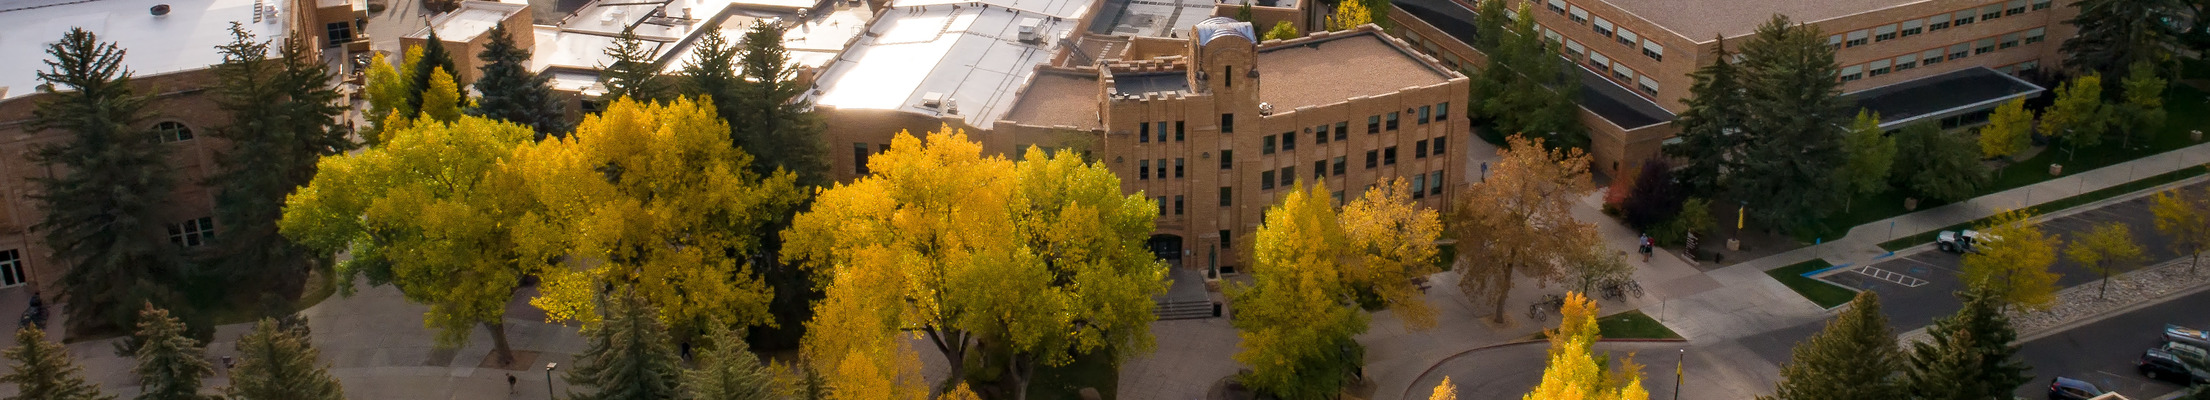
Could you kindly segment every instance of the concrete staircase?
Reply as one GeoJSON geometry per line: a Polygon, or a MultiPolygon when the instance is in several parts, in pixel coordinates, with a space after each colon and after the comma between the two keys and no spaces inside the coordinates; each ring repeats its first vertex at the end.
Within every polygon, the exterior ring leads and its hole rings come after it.
{"type": "Polygon", "coordinates": [[[1212,306],[1212,302],[1208,300],[1170,300],[1157,302],[1154,312],[1159,321],[1214,318],[1212,306]]]}

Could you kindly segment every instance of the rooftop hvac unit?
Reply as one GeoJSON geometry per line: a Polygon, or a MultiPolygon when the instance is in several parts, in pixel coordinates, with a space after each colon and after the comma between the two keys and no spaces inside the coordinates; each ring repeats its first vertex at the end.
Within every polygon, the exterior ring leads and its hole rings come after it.
{"type": "Polygon", "coordinates": [[[959,115],[959,110],[954,99],[945,99],[945,113],[953,115],[959,115]]]}
{"type": "Polygon", "coordinates": [[[1018,40],[1025,43],[1041,43],[1041,19],[1031,17],[1022,19],[1019,24],[1019,33],[1018,40]]]}
{"type": "Polygon", "coordinates": [[[921,106],[925,108],[936,109],[942,106],[944,101],[944,94],[939,92],[926,92],[922,97],[921,106]]]}
{"type": "Polygon", "coordinates": [[[1258,107],[1261,115],[1264,116],[1270,116],[1273,112],[1273,106],[1269,103],[1265,102],[1261,102],[1258,107]]]}

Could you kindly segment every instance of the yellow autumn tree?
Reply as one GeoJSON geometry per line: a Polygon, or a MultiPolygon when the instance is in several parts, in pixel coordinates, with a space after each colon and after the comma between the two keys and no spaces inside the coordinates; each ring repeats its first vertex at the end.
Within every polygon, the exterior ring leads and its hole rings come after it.
{"type": "Polygon", "coordinates": [[[1336,395],[1362,360],[1362,348],[1353,338],[1368,328],[1368,316],[1351,304],[1352,286],[1346,279],[1343,264],[1352,256],[1348,240],[1330,203],[1331,197],[1323,182],[1308,186],[1300,185],[1284,194],[1280,203],[1269,209],[1252,242],[1251,285],[1229,284],[1225,290],[1236,306],[1233,323],[1241,340],[1235,360],[1252,368],[1239,378],[1246,387],[1284,399],[1317,399],[1336,395]]]}
{"type": "Polygon", "coordinates": [[[1581,222],[1570,214],[1575,200],[1592,189],[1588,171],[1589,156],[1577,149],[1546,149],[1542,140],[1516,135],[1508,138],[1509,145],[1498,151],[1501,159],[1493,163],[1489,176],[1455,200],[1445,225],[1457,242],[1454,247],[1464,268],[1457,286],[1469,297],[1493,306],[1492,317],[1496,323],[1506,322],[1505,301],[1519,276],[1542,282],[1556,282],[1572,276],[1593,276],[1575,271],[1579,268],[1601,268],[1609,264],[1576,262],[1592,255],[1608,254],[1593,224],[1581,222]]]}
{"type": "Polygon", "coordinates": [[[399,116],[403,119],[412,119],[417,112],[409,102],[411,84],[413,77],[414,65],[419,62],[423,55],[420,47],[409,47],[402,53],[401,64],[394,66],[381,56],[373,57],[367,77],[365,93],[370,103],[370,107],[367,117],[373,125],[363,133],[364,138],[371,146],[379,142],[377,132],[387,129],[401,129],[387,126],[391,116],[399,116]]]}
{"type": "Polygon", "coordinates": [[[1443,380],[1434,388],[1429,400],[1457,400],[1457,391],[1455,386],[1449,377],[1445,376],[1443,380]]]}
{"type": "Polygon", "coordinates": [[[2210,188],[2190,194],[2179,189],[2173,189],[2154,194],[2151,207],[2156,229],[2171,240],[2170,248],[2176,252],[2190,256],[2190,274],[2194,272],[2202,252],[2210,248],[2210,188]]]}
{"type": "Polygon", "coordinates": [[[2009,306],[2021,306],[2031,309],[2045,309],[2053,304],[2058,276],[2048,269],[2057,259],[2059,238],[2044,233],[2026,210],[2013,209],[2001,211],[1976,228],[1982,236],[1982,243],[1975,247],[1979,251],[1964,255],[1960,276],[1967,285],[1986,290],[2009,306]]]}
{"type": "Polygon", "coordinates": [[[1361,0],[1340,0],[1333,14],[1327,17],[1326,26],[1329,31],[1342,31],[1356,28],[1373,22],[1370,8],[1361,0]]]}
{"type": "Polygon", "coordinates": [[[1648,394],[1641,384],[1641,366],[1634,362],[1631,355],[1621,360],[1620,367],[1607,373],[1607,366],[1599,363],[1608,357],[1597,357],[1592,347],[1600,337],[1596,321],[1599,310],[1594,302],[1577,292],[1569,292],[1560,311],[1561,323],[1558,328],[1546,331],[1550,345],[1546,366],[1540,382],[1534,390],[1522,397],[1528,400],[1648,400],[1648,394]]]}
{"type": "Polygon", "coordinates": [[[287,238],[324,252],[349,251],[352,256],[337,265],[340,288],[352,288],[351,280],[365,276],[371,284],[396,286],[410,302],[428,305],[423,324],[436,330],[439,345],[456,346],[466,341],[474,325],[489,328],[495,352],[503,362],[512,360],[503,327],[503,316],[523,276],[540,273],[545,261],[524,259],[513,230],[530,200],[521,188],[510,186],[495,173],[518,146],[534,136],[527,126],[473,117],[462,117],[451,123],[416,121],[386,131],[384,144],[361,151],[322,158],[313,181],[287,198],[279,229],[287,238]]]}
{"type": "Polygon", "coordinates": [[[435,67],[429,80],[430,86],[423,94],[422,111],[422,117],[441,122],[451,122],[458,119],[466,100],[459,97],[459,90],[453,76],[441,67],[435,67]]]}
{"type": "Polygon", "coordinates": [[[999,366],[1021,394],[1037,366],[1065,365],[1079,355],[1113,347],[1115,354],[1140,354],[1151,346],[1152,297],[1166,290],[1165,268],[1144,246],[1157,216],[1158,206],[1139,194],[1122,195],[1118,178],[1101,163],[1087,163],[1071,150],[1048,155],[1032,147],[1020,163],[981,154],[981,145],[947,127],[922,139],[900,132],[889,151],[871,158],[869,176],[822,191],[811,210],[798,216],[786,234],[786,255],[812,269],[829,288],[826,303],[853,310],[821,309],[809,327],[806,347],[818,349],[816,357],[844,357],[854,349],[879,348],[839,343],[868,343],[901,330],[920,332],[946,357],[958,377],[969,350],[985,344],[1011,353],[999,366]],[[854,324],[843,319],[880,316],[885,330],[827,328],[854,324]]]}
{"type": "Polygon", "coordinates": [[[774,324],[766,308],[773,293],[757,278],[747,260],[764,248],[755,233],[778,215],[793,211],[804,195],[794,186],[795,176],[787,171],[764,177],[751,172],[752,156],[730,145],[726,124],[707,104],[685,98],[658,104],[619,100],[599,114],[586,117],[570,136],[524,145],[499,172],[529,194],[531,202],[510,205],[527,211],[515,225],[525,259],[565,259],[560,268],[547,268],[541,295],[531,301],[555,321],[576,320],[595,326],[599,293],[607,285],[630,288],[646,299],[674,332],[695,332],[716,320],[738,327],[774,324]]]}
{"type": "Polygon", "coordinates": [[[1422,291],[1407,282],[1441,271],[1434,261],[1438,253],[1436,242],[1440,237],[1441,221],[1435,210],[1417,205],[1412,201],[1408,182],[1400,177],[1386,182],[1341,208],[1339,221],[1354,261],[1344,264],[1344,274],[1351,285],[1370,289],[1408,326],[1416,330],[1435,327],[1435,312],[1424,300],[1422,291]]]}
{"type": "Polygon", "coordinates": [[[2028,134],[2032,132],[2032,124],[2035,118],[2032,112],[2024,108],[2025,98],[2020,98],[1997,107],[1990,117],[1989,123],[1979,129],[1979,142],[1984,158],[2008,157],[2026,149],[2030,143],[2028,134]]]}

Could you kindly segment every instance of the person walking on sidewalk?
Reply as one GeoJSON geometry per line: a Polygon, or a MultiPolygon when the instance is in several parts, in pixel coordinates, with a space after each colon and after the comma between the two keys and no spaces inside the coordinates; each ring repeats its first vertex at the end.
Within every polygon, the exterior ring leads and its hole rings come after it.
{"type": "Polygon", "coordinates": [[[516,390],[517,378],[511,373],[506,373],[506,379],[509,384],[509,394],[515,394],[516,390]]]}
{"type": "Polygon", "coordinates": [[[1645,232],[1639,236],[1639,250],[1643,256],[1643,262],[1649,262],[1654,251],[1654,242],[1645,232]]]}

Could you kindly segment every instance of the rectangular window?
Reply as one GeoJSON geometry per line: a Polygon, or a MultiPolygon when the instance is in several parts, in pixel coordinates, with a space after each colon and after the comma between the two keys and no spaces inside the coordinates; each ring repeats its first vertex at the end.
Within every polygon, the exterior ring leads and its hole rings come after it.
{"type": "Polygon", "coordinates": [[[1383,149],[1383,165],[1392,165],[1396,164],[1397,146],[1392,146],[1383,149]]]}
{"type": "Polygon", "coordinates": [[[1379,155],[1378,150],[1369,150],[1366,154],[1366,158],[1365,167],[1368,169],[1372,169],[1378,167],[1379,155]]]}
{"type": "Polygon", "coordinates": [[[1159,215],[1165,215],[1168,211],[1168,200],[1166,196],[1161,196],[1156,199],[1159,210],[1159,215]]]}
{"type": "Polygon", "coordinates": [[[1260,178],[1262,190],[1273,189],[1275,185],[1275,176],[1276,172],[1271,170],[1266,171],[1262,171],[1260,178]]]}
{"type": "Polygon", "coordinates": [[[1347,121],[1340,121],[1335,123],[1333,129],[1332,129],[1335,141],[1342,141],[1347,140],[1347,121]]]}
{"type": "Polygon", "coordinates": [[[1136,124],[1139,128],[1139,143],[1149,143],[1151,139],[1151,125],[1148,123],[1140,122],[1136,124]]]}
{"type": "Polygon", "coordinates": [[[1174,215],[1184,215],[1184,196],[1178,195],[1174,197],[1174,215]]]}
{"type": "Polygon", "coordinates": [[[215,227],[210,217],[204,217],[196,219],[188,220],[181,223],[168,225],[169,237],[173,244],[185,247],[197,247],[209,243],[215,235],[215,227]]]}
{"type": "Polygon", "coordinates": [[[1570,6],[1568,15],[1571,21],[1575,23],[1586,23],[1589,18],[1588,12],[1584,9],[1578,6],[1570,6]]]}
{"type": "Polygon", "coordinates": [[[1293,130],[1285,133],[1281,134],[1281,146],[1282,150],[1294,150],[1297,142],[1296,136],[1297,132],[1293,130]]]}
{"type": "Polygon", "coordinates": [[[1654,41],[1643,41],[1642,54],[1654,60],[1662,61],[1664,52],[1661,45],[1654,41]]]}
{"type": "Polygon", "coordinates": [[[2045,28],[2034,28],[2025,32],[2024,43],[2029,45],[2041,42],[2045,39],[2045,28]]]}
{"type": "Polygon", "coordinates": [[[1952,26],[1960,27],[1974,23],[1976,19],[1976,16],[1972,10],[1968,10],[1964,11],[1955,12],[1952,22],[1952,26]]]}
{"type": "Polygon", "coordinates": [[[1874,41],[1877,42],[1892,40],[1898,38],[1898,30],[1897,25],[1893,25],[1891,24],[1875,28],[1874,33],[1874,41]]]}
{"type": "Polygon", "coordinates": [[[1446,142],[1447,136],[1440,136],[1430,140],[1432,143],[1431,147],[1432,147],[1431,153],[1435,155],[1441,155],[1445,153],[1447,147],[1446,142]]]}
{"type": "Polygon", "coordinates": [[[1635,33],[1627,29],[1621,28],[1618,29],[1616,38],[1617,42],[1631,48],[1637,46],[1639,42],[1639,36],[1635,33]]]}
{"type": "Polygon", "coordinates": [[[1884,75],[1890,72],[1890,65],[1891,61],[1887,60],[1878,60],[1867,64],[1867,75],[1875,77],[1884,75]]]}
{"type": "Polygon", "coordinates": [[[1925,21],[1915,19],[1901,23],[1901,27],[1899,33],[1900,37],[1907,37],[1923,33],[1925,21]]]}
{"type": "Polygon", "coordinates": [[[1847,33],[1847,39],[1845,43],[1845,47],[1851,47],[1862,46],[1868,44],[1869,31],[1863,30],[1860,30],[1847,33]]]}
{"type": "Polygon", "coordinates": [[[353,37],[351,26],[350,22],[335,22],[326,24],[327,34],[327,46],[338,46],[350,41],[353,37]]]}
{"type": "Polygon", "coordinates": [[[1628,68],[1622,63],[1614,63],[1611,69],[1613,78],[1623,81],[1632,81],[1636,75],[1634,71],[1628,68]]]}
{"type": "Polygon", "coordinates": [[[2007,15],[2015,15],[2025,13],[2028,9],[2028,0],[2013,0],[2007,3],[2006,2],[2005,13],[2007,15]]]}
{"type": "Polygon", "coordinates": [[[1446,120],[1449,114],[1450,106],[1450,102],[1442,102],[1436,106],[1436,110],[1435,121],[1441,121],[1446,120]]]}
{"type": "Polygon", "coordinates": [[[27,282],[22,259],[18,250],[11,249],[0,252],[0,286],[16,286],[27,282]]]}
{"type": "Polygon", "coordinates": [[[1220,239],[1220,249],[1228,249],[1232,247],[1231,232],[1230,230],[1221,230],[1218,232],[1220,239]]]}
{"type": "Polygon", "coordinates": [[[1176,142],[1181,142],[1185,140],[1185,121],[1178,120],[1174,122],[1174,136],[1176,142]]]}
{"type": "Polygon", "coordinates": [[[1658,84],[1659,83],[1645,76],[1638,79],[1637,84],[1637,88],[1646,94],[1652,96],[1657,96],[1658,84]]]}
{"type": "Polygon", "coordinates": [[[1424,158],[1427,156],[1429,143],[1425,140],[1415,141],[1415,158],[1424,158]]]}
{"type": "Polygon", "coordinates": [[[1347,157],[1341,156],[1333,158],[1330,170],[1330,174],[1339,176],[1346,173],[1347,157]]]}
{"type": "Polygon", "coordinates": [[[1156,176],[1160,179],[1165,179],[1168,177],[1167,172],[1167,160],[1163,158],[1156,160],[1156,176]]]}
{"type": "Polygon", "coordinates": [[[1430,173],[1429,186],[1428,190],[1430,195],[1441,195],[1444,188],[1443,171],[1434,171],[1430,173]]]}
{"type": "Polygon", "coordinates": [[[1316,144],[1325,144],[1329,141],[1328,125],[1323,124],[1313,128],[1315,131],[1314,139],[1316,144]]]}
{"type": "Polygon", "coordinates": [[[1149,160],[1139,160],[1139,180],[1146,180],[1150,178],[1151,165],[1149,160]]]}
{"type": "Polygon", "coordinates": [[[1393,111],[1388,113],[1385,122],[1385,129],[1392,131],[1399,129],[1400,112],[1393,111]]]}
{"type": "Polygon", "coordinates": [[[2012,33],[2001,36],[2000,42],[1997,49],[2007,49],[2015,47],[2019,44],[2021,33],[2012,33]]]}
{"type": "Polygon", "coordinates": [[[1222,133],[1234,133],[1234,115],[1231,113],[1224,113],[1220,115],[1220,127],[1219,131],[1222,133]]]}
{"type": "Polygon", "coordinates": [[[1609,37],[1613,36],[1614,26],[1611,22],[1600,17],[1593,18],[1592,30],[1601,36],[1609,37]]]}
{"type": "Polygon", "coordinates": [[[1295,184],[1295,175],[1293,166],[1283,167],[1277,177],[1280,179],[1279,186],[1288,187],[1295,184]]]}
{"type": "Polygon", "coordinates": [[[1427,124],[1430,122],[1432,115],[1432,106],[1423,105],[1419,109],[1417,120],[1417,123],[1422,125],[1427,124]]]}
{"type": "Polygon", "coordinates": [[[1600,53],[1591,51],[1587,63],[1593,70],[1600,73],[1609,69],[1610,59],[1600,53]]]}
{"type": "Polygon", "coordinates": [[[1963,58],[1970,55],[1971,45],[1970,43],[1960,43],[1950,47],[1950,53],[1948,57],[1949,60],[1955,60],[1963,58]]]}
{"type": "Polygon", "coordinates": [[[1219,196],[1218,203],[1219,207],[1228,207],[1233,205],[1233,192],[1232,187],[1220,187],[1218,192],[1219,196]]]}
{"type": "Polygon", "coordinates": [[[854,171],[856,175],[864,176],[870,173],[868,166],[869,159],[872,154],[867,143],[854,143],[854,171]]]}
{"type": "Polygon", "coordinates": [[[1410,184],[1412,197],[1416,199],[1425,198],[1426,175],[1422,174],[1412,176],[1411,186],[1410,184]]]}
{"type": "Polygon", "coordinates": [[[2050,8],[2052,5],[2053,0],[2032,0],[2031,9],[2036,11],[2050,8]]]}
{"type": "Polygon", "coordinates": [[[1176,158],[1174,165],[1174,178],[1183,178],[1185,169],[1185,158],[1176,158]]]}
{"type": "Polygon", "coordinates": [[[2038,68],[2038,59],[2033,61],[2027,61],[2016,65],[2016,69],[2017,73],[2023,75],[2032,71],[2038,68]]]}
{"type": "Polygon", "coordinates": [[[1316,180],[1323,178],[1328,174],[1328,160],[1319,160],[1314,162],[1313,166],[1314,178],[1316,180]]]}
{"type": "Polygon", "coordinates": [[[1232,150],[1224,149],[1220,151],[1220,164],[1219,169],[1226,170],[1233,168],[1233,154],[1232,150]]]}
{"type": "Polygon", "coordinates": [[[1932,65],[1940,63],[1944,60],[1944,50],[1936,48],[1938,49],[1928,50],[1921,55],[1921,63],[1924,65],[1932,65]]]}
{"type": "Polygon", "coordinates": [[[1546,4],[1546,8],[1555,13],[1562,14],[1567,14],[1566,3],[1562,0],[1548,0],[1546,4]]]}
{"type": "Polygon", "coordinates": [[[1840,81],[1845,82],[1849,82],[1861,79],[1862,77],[1862,66],[1848,66],[1840,69],[1839,76],[1840,81]]]}
{"type": "Polygon", "coordinates": [[[1905,54],[1896,58],[1894,62],[1894,69],[1898,72],[1915,68],[1918,58],[1918,54],[1905,54]]]}
{"type": "Polygon", "coordinates": [[[1584,46],[1580,43],[1570,39],[1566,39],[1564,47],[1568,55],[1567,59],[1577,61],[1581,59],[1586,50],[1584,46]]]}
{"type": "Polygon", "coordinates": [[[1835,34],[1829,36],[1827,45],[1831,48],[1838,49],[1843,45],[1844,40],[1842,34],[1835,34]]]}
{"type": "Polygon", "coordinates": [[[1158,137],[1157,141],[1161,143],[1167,142],[1168,136],[1167,125],[1167,121],[1160,121],[1155,124],[1156,126],[1155,131],[1158,137]]]}
{"type": "Polygon", "coordinates": [[[1937,31],[1945,29],[1949,27],[1952,21],[1950,18],[1951,14],[1944,13],[1931,16],[1926,19],[1927,31],[1937,31]]]}
{"type": "Polygon", "coordinates": [[[1277,142],[1277,137],[1273,135],[1262,136],[1262,155],[1266,155],[1275,154],[1277,142]]]}
{"type": "Polygon", "coordinates": [[[1991,20],[1999,18],[2003,15],[2003,5],[1999,4],[1993,4],[1980,8],[1980,19],[1985,20],[1991,20]]]}
{"type": "Polygon", "coordinates": [[[1974,47],[1974,55],[1983,54],[1994,51],[1996,46],[1997,38],[1987,38],[1977,41],[1974,47]]]}
{"type": "Polygon", "coordinates": [[[1547,28],[1543,28],[1542,33],[1543,37],[1550,42],[1555,43],[1562,41],[1563,39],[1562,35],[1558,32],[1547,28]]]}
{"type": "Polygon", "coordinates": [[[1367,130],[1369,134],[1375,134],[1380,132],[1381,122],[1381,117],[1378,115],[1374,115],[1369,117],[1367,125],[1367,130]]]}

